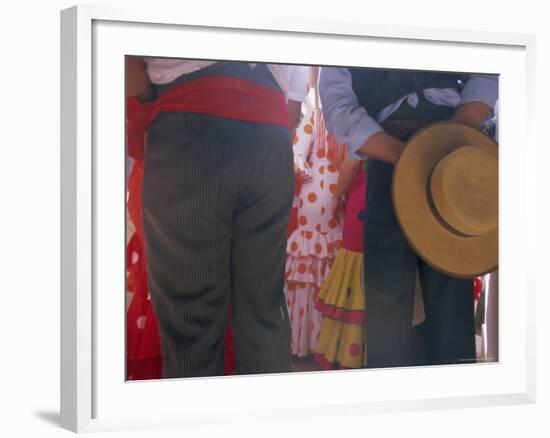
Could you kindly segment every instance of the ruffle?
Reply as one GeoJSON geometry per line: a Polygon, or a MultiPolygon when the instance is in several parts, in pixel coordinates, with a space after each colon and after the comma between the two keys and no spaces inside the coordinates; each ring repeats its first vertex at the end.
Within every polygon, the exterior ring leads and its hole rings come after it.
{"type": "Polygon", "coordinates": [[[363,282],[363,253],[349,251],[342,248],[338,252],[331,269],[319,292],[314,306],[326,316],[337,320],[356,324],[363,323],[366,317],[364,289],[363,282]]]}
{"type": "Polygon", "coordinates": [[[296,230],[292,234],[288,240],[287,247],[287,255],[285,271],[287,285],[293,283],[314,285],[318,290],[322,286],[330,271],[333,262],[336,256],[336,252],[342,243],[342,237],[341,232],[337,232],[321,233],[312,231],[296,230]]]}
{"type": "Polygon", "coordinates": [[[336,248],[341,245],[341,232],[322,233],[311,231],[297,230],[290,236],[287,247],[285,292],[291,320],[292,334],[292,351],[294,355],[304,356],[314,352],[322,320],[321,314],[314,306],[319,291],[329,273],[336,254],[336,248]]]}
{"type": "Polygon", "coordinates": [[[289,238],[287,244],[287,256],[296,258],[303,257],[312,257],[320,259],[334,259],[338,250],[342,244],[342,231],[332,231],[324,233],[299,229],[293,232],[289,238]]]}
{"type": "Polygon", "coordinates": [[[289,313],[292,332],[291,348],[294,355],[302,357],[314,352],[321,328],[322,320],[322,316],[320,312],[315,309],[313,304],[319,288],[314,285],[305,283],[291,283],[286,285],[285,292],[289,313]]]}
{"type": "Polygon", "coordinates": [[[302,288],[306,285],[311,285],[318,291],[322,286],[330,272],[331,266],[331,259],[321,259],[307,256],[309,257],[287,257],[286,266],[286,280],[287,288],[291,289],[297,285],[302,288]]]}
{"type": "Polygon", "coordinates": [[[362,368],[366,363],[366,358],[364,332],[363,324],[350,324],[325,317],[323,320],[319,338],[316,345],[314,360],[324,369],[362,368]]]}

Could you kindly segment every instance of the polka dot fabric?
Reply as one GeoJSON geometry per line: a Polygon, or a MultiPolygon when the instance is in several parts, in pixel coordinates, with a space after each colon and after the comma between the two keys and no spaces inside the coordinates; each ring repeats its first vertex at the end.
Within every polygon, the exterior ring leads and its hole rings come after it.
{"type": "MultiPolygon", "coordinates": [[[[297,129],[295,135],[299,138],[308,140],[308,149],[304,148],[303,140],[295,143],[295,151],[307,156],[307,166],[310,172],[310,177],[303,180],[297,201],[297,227],[289,237],[287,247],[285,292],[291,321],[292,335],[292,350],[294,355],[305,356],[314,352],[322,321],[322,317],[319,311],[315,309],[314,304],[320,289],[328,275],[338,249],[342,244],[342,234],[341,225],[332,212],[332,198],[338,177],[337,167],[330,159],[329,149],[335,147],[335,143],[329,142],[323,119],[322,112],[319,108],[309,108],[297,129]]],[[[344,148],[343,145],[336,144],[337,148],[344,148]]]]}
{"type": "Polygon", "coordinates": [[[143,171],[142,162],[135,161],[128,182],[128,199],[127,203],[128,219],[128,228],[132,230],[127,245],[127,279],[126,283],[128,294],[129,304],[127,309],[126,330],[127,352],[127,380],[133,380],[157,379],[162,377],[162,357],[158,333],[156,316],[153,309],[148,292],[144,247],[143,230],[141,224],[141,183],[143,171]]]}

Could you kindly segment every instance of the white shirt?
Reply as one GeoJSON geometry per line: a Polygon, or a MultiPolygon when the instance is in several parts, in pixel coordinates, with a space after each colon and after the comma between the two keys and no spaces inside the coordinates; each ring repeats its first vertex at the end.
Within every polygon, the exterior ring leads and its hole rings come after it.
{"type": "Polygon", "coordinates": [[[289,80],[286,95],[288,100],[293,100],[299,102],[303,102],[306,96],[307,90],[307,84],[310,72],[310,66],[294,66],[288,66],[289,73],[288,76],[289,80]]]}
{"type": "MultiPolygon", "coordinates": [[[[216,63],[216,61],[187,60],[163,58],[152,58],[146,57],[144,60],[146,64],[148,76],[152,83],[157,84],[166,84],[171,82],[183,74],[188,74],[204,68],[216,63]]],[[[269,69],[277,83],[287,98],[298,101],[302,101],[305,96],[308,70],[303,71],[309,67],[268,64],[269,69]]],[[[255,68],[255,63],[249,63],[250,68],[255,68]]]]}

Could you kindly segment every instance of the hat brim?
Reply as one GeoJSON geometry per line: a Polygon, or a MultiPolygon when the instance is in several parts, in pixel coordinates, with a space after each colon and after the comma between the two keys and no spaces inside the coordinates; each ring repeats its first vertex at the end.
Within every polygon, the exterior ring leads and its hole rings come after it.
{"type": "Polygon", "coordinates": [[[392,191],[393,204],[398,222],[406,238],[413,249],[423,260],[436,269],[446,274],[457,277],[468,278],[494,271],[498,266],[498,227],[482,235],[470,237],[460,236],[441,223],[432,210],[428,194],[429,180],[434,167],[440,160],[456,149],[466,145],[482,148],[498,156],[498,144],[489,137],[477,130],[463,125],[445,122],[431,125],[418,132],[407,144],[393,172],[392,191]]]}

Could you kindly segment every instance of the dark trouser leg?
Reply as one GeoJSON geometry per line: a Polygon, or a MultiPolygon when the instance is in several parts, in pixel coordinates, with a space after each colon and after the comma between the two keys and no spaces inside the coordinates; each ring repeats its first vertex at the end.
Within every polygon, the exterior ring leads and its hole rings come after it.
{"type": "Polygon", "coordinates": [[[283,372],[291,371],[290,327],[283,287],[286,243],[286,234],[294,188],[293,161],[288,131],[273,127],[263,127],[259,137],[251,140],[254,151],[254,166],[246,187],[242,191],[234,216],[234,231],[232,245],[232,302],[236,365],[237,373],[283,372]]]}
{"type": "Polygon", "coordinates": [[[424,302],[426,321],[418,327],[423,343],[426,354],[426,364],[452,364],[471,363],[476,361],[473,288],[473,281],[469,279],[462,279],[450,277],[439,272],[422,262],[419,266],[424,302]]]}
{"type": "Polygon", "coordinates": [[[449,277],[431,268],[418,258],[407,243],[396,221],[391,200],[391,182],[392,166],[370,159],[367,163],[367,188],[365,218],[365,280],[367,315],[367,366],[372,367],[386,367],[475,362],[475,346],[472,281],[449,277]],[[418,268],[423,292],[426,322],[415,329],[411,328],[415,275],[418,268]]]}
{"type": "Polygon", "coordinates": [[[288,320],[282,318],[280,303],[284,303],[283,286],[284,243],[292,193],[292,165],[288,130],[196,114],[163,114],[158,117],[150,128],[143,183],[143,215],[150,293],[158,321],[163,357],[163,377],[223,375],[223,337],[226,321],[227,305],[232,297],[235,332],[237,365],[239,372],[287,371],[290,360],[288,320]],[[283,247],[282,253],[274,244],[280,240],[283,247]],[[263,170],[267,176],[257,174],[263,170]]]}
{"type": "Polygon", "coordinates": [[[158,320],[163,359],[163,377],[223,375],[223,338],[230,287],[230,269],[229,265],[232,213],[219,199],[229,200],[234,194],[235,181],[227,181],[227,163],[231,154],[231,145],[221,139],[235,135],[236,122],[219,121],[207,116],[177,113],[161,113],[151,126],[144,170],[142,199],[148,275],[151,298],[158,320]]]}
{"type": "Polygon", "coordinates": [[[413,365],[413,351],[414,333],[412,329],[412,318],[414,299],[414,288],[417,265],[417,257],[405,240],[394,216],[391,198],[391,186],[392,166],[376,160],[367,160],[367,187],[364,232],[364,259],[367,318],[367,366],[375,368],[380,367],[392,367],[413,365]]]}

